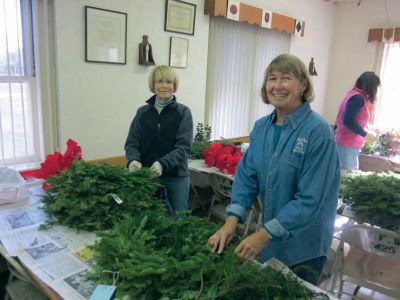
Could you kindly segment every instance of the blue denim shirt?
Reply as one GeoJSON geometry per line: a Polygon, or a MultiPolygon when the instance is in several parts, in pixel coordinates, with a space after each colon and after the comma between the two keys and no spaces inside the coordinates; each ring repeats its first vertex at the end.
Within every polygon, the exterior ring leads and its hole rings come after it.
{"type": "Polygon", "coordinates": [[[327,122],[320,116],[311,110],[310,104],[306,102],[285,118],[282,127],[281,136],[275,151],[272,150],[274,130],[273,123],[276,112],[257,120],[250,136],[250,145],[237,168],[232,189],[232,202],[227,208],[227,213],[239,216],[241,220],[245,220],[247,211],[251,206],[257,195],[261,196],[263,207],[263,218],[264,226],[272,236],[272,241],[262,250],[261,257],[263,261],[275,257],[289,266],[314,258],[328,255],[332,239],[340,184],[340,171],[334,136],[327,122]]]}

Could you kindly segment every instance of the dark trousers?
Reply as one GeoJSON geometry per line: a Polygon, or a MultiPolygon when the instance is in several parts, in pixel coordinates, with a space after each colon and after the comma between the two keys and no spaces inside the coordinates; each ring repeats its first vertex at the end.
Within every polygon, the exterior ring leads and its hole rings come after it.
{"type": "Polygon", "coordinates": [[[311,283],[317,286],[319,283],[322,276],[322,274],[323,268],[327,260],[327,256],[322,256],[291,266],[290,267],[290,268],[296,275],[302,279],[311,283]]]}

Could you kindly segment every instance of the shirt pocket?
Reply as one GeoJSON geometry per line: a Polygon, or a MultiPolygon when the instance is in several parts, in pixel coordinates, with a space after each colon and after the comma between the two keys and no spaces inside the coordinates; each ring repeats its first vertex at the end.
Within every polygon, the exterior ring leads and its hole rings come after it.
{"type": "Polygon", "coordinates": [[[283,158],[283,164],[289,168],[300,169],[302,166],[304,158],[297,155],[289,154],[291,155],[285,155],[283,158]]]}
{"type": "Polygon", "coordinates": [[[302,168],[304,159],[303,157],[299,157],[295,155],[291,154],[289,155],[285,155],[282,160],[282,164],[279,173],[280,171],[280,181],[282,182],[283,186],[285,186],[291,189],[296,190],[296,189],[302,168]]]}

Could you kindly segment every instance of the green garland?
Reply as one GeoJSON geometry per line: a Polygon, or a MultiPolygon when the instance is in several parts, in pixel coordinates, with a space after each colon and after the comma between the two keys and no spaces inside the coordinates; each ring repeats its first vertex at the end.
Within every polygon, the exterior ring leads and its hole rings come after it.
{"type": "Polygon", "coordinates": [[[43,198],[44,210],[52,217],[48,223],[49,224],[57,223],[81,230],[89,230],[91,231],[109,229],[119,222],[127,214],[134,214],[139,213],[144,210],[156,210],[162,213],[165,211],[162,201],[155,197],[155,191],[159,186],[158,181],[151,179],[150,169],[144,168],[134,173],[129,173],[126,168],[112,166],[105,164],[92,164],[81,161],[75,161],[69,169],[63,171],[60,175],[51,177],[47,181],[52,187],[43,198]],[[117,195],[124,203],[118,204],[111,194],[117,195]]]}
{"type": "Polygon", "coordinates": [[[341,193],[345,202],[351,206],[351,210],[355,212],[356,220],[360,222],[367,223],[400,233],[400,179],[390,174],[379,174],[375,173],[371,174],[364,174],[360,172],[353,175],[344,176],[342,180],[342,188],[341,193]]]}
{"type": "Polygon", "coordinates": [[[192,144],[192,149],[190,158],[193,159],[204,159],[203,155],[202,154],[205,149],[213,143],[210,141],[194,141],[192,144]]]}
{"type": "Polygon", "coordinates": [[[150,171],[145,168],[135,173],[130,173],[124,168],[114,167],[104,164],[94,165],[83,162],[75,162],[70,168],[59,175],[49,179],[47,183],[53,186],[44,197],[45,211],[54,217],[52,221],[78,229],[103,231],[99,234],[101,238],[93,247],[96,253],[94,269],[96,273],[92,274],[98,283],[113,283],[108,271],[119,272],[120,276],[117,292],[118,296],[129,295],[133,299],[158,299],[162,300],[185,299],[311,299],[312,293],[294,278],[286,278],[278,271],[271,268],[261,269],[257,265],[250,263],[245,264],[233,251],[239,240],[234,240],[221,255],[211,253],[207,241],[209,236],[217,230],[218,225],[205,219],[190,217],[173,219],[167,216],[164,204],[153,196],[159,184],[150,177],[150,171]],[[124,202],[120,204],[115,202],[110,193],[118,195],[124,202]]]}
{"type": "Polygon", "coordinates": [[[174,219],[151,212],[147,212],[141,216],[129,217],[124,220],[111,231],[101,234],[101,239],[94,247],[97,254],[96,261],[97,281],[111,283],[111,279],[106,270],[120,273],[120,279],[117,291],[119,296],[128,295],[133,299],[258,299],[307,299],[311,298],[311,292],[293,278],[286,278],[279,272],[271,268],[261,269],[257,265],[250,263],[244,264],[233,250],[239,241],[233,242],[221,255],[211,253],[207,240],[210,235],[215,232],[218,226],[206,220],[195,217],[189,217],[181,219],[174,219]]]}

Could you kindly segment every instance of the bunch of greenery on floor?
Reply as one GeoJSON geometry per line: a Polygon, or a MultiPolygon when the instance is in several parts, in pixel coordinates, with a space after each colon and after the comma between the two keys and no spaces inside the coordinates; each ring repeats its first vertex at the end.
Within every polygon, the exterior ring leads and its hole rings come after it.
{"type": "Polygon", "coordinates": [[[128,295],[133,299],[258,299],[309,299],[311,294],[309,290],[300,284],[293,278],[286,278],[279,272],[271,268],[261,269],[253,263],[243,263],[233,250],[239,241],[234,242],[221,254],[212,254],[206,240],[217,229],[217,225],[203,219],[192,217],[174,219],[152,212],[140,216],[129,217],[125,219],[111,231],[101,234],[101,239],[94,247],[97,254],[95,268],[98,282],[105,283],[111,283],[110,272],[119,272],[120,276],[117,292],[119,296],[128,295]]]}
{"type": "Polygon", "coordinates": [[[159,186],[158,182],[151,178],[150,169],[144,168],[132,174],[125,168],[101,164],[92,164],[82,161],[75,161],[70,168],[57,175],[50,178],[46,181],[51,187],[43,198],[44,209],[50,216],[49,224],[57,223],[81,230],[99,230],[110,229],[122,219],[125,214],[134,215],[146,210],[153,210],[161,214],[166,212],[163,202],[155,197],[155,192],[159,186]]]}
{"type": "Polygon", "coordinates": [[[203,123],[199,122],[196,127],[196,132],[192,146],[191,158],[194,159],[201,159],[203,158],[202,153],[206,147],[207,148],[211,143],[210,139],[211,137],[211,127],[208,125],[203,125],[203,123]]]}
{"type": "Polygon", "coordinates": [[[356,220],[374,225],[400,233],[400,178],[397,177],[390,173],[385,173],[381,174],[375,173],[370,174],[366,173],[357,173],[344,176],[342,182],[342,189],[341,193],[344,201],[351,206],[351,210],[356,214],[356,220]]]}

